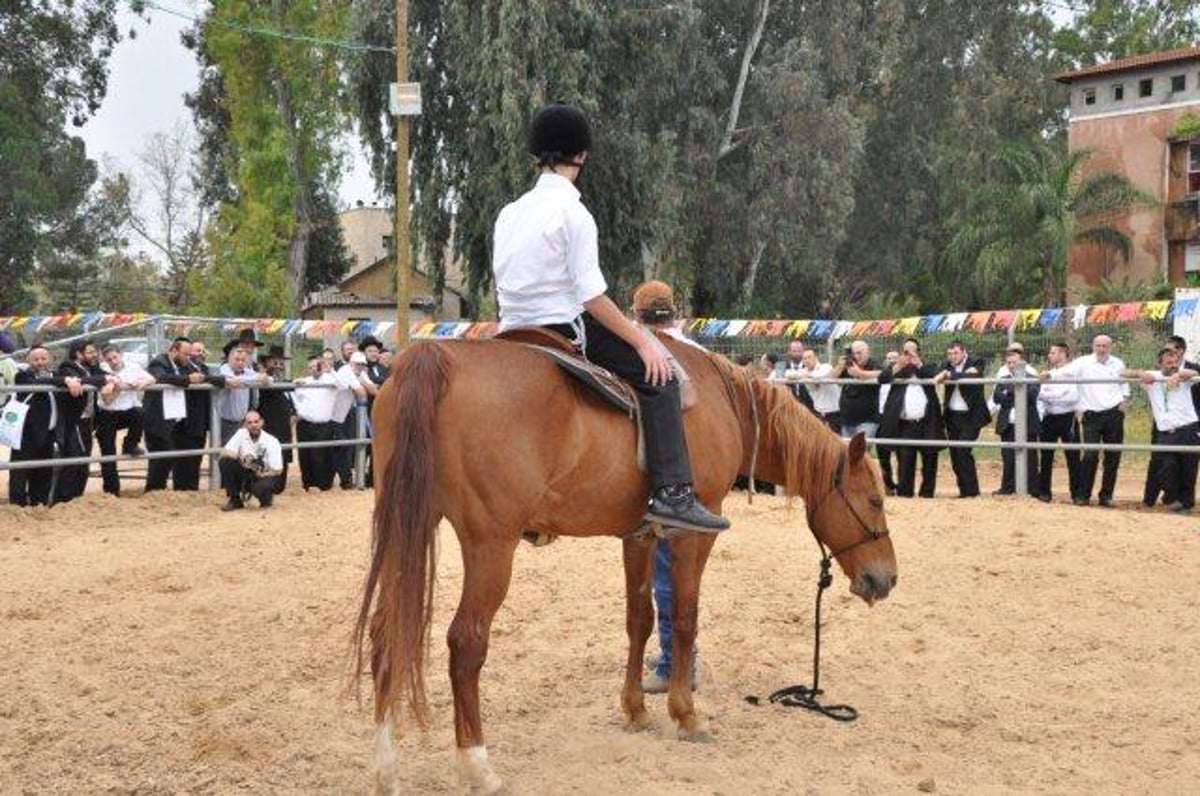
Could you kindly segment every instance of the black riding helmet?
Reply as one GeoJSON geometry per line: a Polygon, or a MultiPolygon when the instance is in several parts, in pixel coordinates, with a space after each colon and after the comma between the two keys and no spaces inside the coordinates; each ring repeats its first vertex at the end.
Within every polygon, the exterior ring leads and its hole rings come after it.
{"type": "Polygon", "coordinates": [[[547,104],[536,111],[531,122],[529,140],[529,150],[542,166],[553,166],[560,163],[570,162],[579,154],[591,148],[591,137],[590,126],[584,113],[575,106],[560,104],[547,104]]]}

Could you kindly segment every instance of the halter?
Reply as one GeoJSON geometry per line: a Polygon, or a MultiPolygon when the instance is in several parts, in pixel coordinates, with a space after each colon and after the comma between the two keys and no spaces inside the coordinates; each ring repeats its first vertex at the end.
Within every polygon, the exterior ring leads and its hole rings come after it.
{"type": "MultiPolygon", "coordinates": [[[[843,547],[834,552],[827,552],[825,545],[812,529],[812,522],[809,527],[820,549],[824,567],[830,559],[835,558],[858,547],[889,536],[891,532],[886,528],[882,530],[870,526],[862,517],[846,494],[843,487],[843,472],[846,466],[846,454],[844,450],[839,457],[838,464],[832,479],[832,492],[836,492],[865,534],[862,538],[843,547]]],[[[815,502],[808,512],[809,519],[815,514],[820,504],[815,502]]]]}

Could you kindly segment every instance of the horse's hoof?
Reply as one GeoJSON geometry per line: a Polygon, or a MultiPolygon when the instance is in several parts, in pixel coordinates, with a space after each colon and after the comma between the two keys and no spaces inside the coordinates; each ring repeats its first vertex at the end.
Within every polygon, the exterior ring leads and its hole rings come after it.
{"type": "Polygon", "coordinates": [[[704,728],[690,730],[680,727],[678,730],[678,739],[682,741],[693,743],[706,744],[713,742],[713,738],[710,732],[704,728]]]}
{"type": "Polygon", "coordinates": [[[655,725],[648,712],[643,709],[639,714],[629,717],[625,726],[626,731],[632,733],[637,733],[651,731],[655,729],[655,725]]]}

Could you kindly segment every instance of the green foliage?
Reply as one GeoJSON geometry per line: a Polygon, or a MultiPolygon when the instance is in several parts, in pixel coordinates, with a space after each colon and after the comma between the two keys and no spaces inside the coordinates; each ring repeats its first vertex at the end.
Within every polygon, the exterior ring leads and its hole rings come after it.
{"type": "Polygon", "coordinates": [[[1194,0],[1087,0],[1077,6],[1079,12],[1070,25],[1055,33],[1054,45],[1073,67],[1080,67],[1134,55],[1191,46],[1200,38],[1200,10],[1194,0]]]}
{"type": "Polygon", "coordinates": [[[333,39],[345,37],[349,6],[312,1],[267,4],[235,0],[214,5],[205,25],[186,40],[207,65],[201,87],[189,100],[202,135],[201,156],[205,197],[219,202],[216,221],[208,228],[206,244],[212,255],[208,268],[189,278],[197,310],[215,314],[246,312],[281,315],[294,314],[309,288],[335,280],[347,265],[330,193],[340,177],[342,155],[339,146],[345,119],[341,98],[341,56],[337,50],[298,41],[260,37],[248,41],[244,26],[306,31],[309,35],[333,39]]]}
{"type": "Polygon", "coordinates": [[[997,180],[975,192],[963,222],[946,249],[946,263],[966,278],[974,291],[973,306],[1059,306],[1065,303],[1068,252],[1074,244],[1088,243],[1112,250],[1127,259],[1132,246],[1128,236],[1111,222],[1115,216],[1137,206],[1152,206],[1155,199],[1138,189],[1125,176],[1109,172],[1084,174],[1084,166],[1090,155],[1085,151],[1065,153],[1057,147],[1040,142],[1028,145],[1005,147],[996,158],[1002,170],[997,180]]]}
{"type": "Polygon", "coordinates": [[[106,89],[106,61],[119,37],[115,22],[117,0],[82,0],[72,3],[8,3],[0,14],[0,131],[0,314],[33,309],[37,302],[34,280],[37,273],[66,280],[81,272],[81,262],[94,255],[98,242],[96,224],[86,217],[89,190],[96,177],[96,166],[87,159],[82,141],[63,132],[69,121],[79,126],[98,108],[106,89]]]}
{"type": "Polygon", "coordinates": [[[1171,133],[1171,138],[1188,139],[1200,137],[1200,117],[1189,111],[1183,113],[1171,133]]]}
{"type": "Polygon", "coordinates": [[[1141,301],[1168,300],[1173,298],[1175,287],[1160,275],[1156,280],[1150,282],[1138,281],[1131,281],[1129,277],[1124,277],[1120,280],[1104,279],[1086,294],[1084,301],[1091,304],[1119,303],[1141,301]]]}

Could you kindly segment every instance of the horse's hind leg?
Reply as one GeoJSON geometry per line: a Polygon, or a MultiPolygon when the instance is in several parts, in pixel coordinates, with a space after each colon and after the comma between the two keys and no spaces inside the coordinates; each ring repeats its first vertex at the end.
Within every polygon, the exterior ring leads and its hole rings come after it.
{"type": "Polygon", "coordinates": [[[668,695],[668,712],[677,723],[679,737],[684,740],[705,741],[710,739],[705,721],[695,711],[692,690],[692,663],[698,626],[699,591],[701,576],[715,537],[708,534],[686,534],[670,540],[672,559],[672,580],[674,592],[674,609],[672,639],[672,659],[668,695]]]}
{"type": "Polygon", "coordinates": [[[642,685],[643,656],[653,623],[653,607],[651,602],[650,577],[656,540],[651,536],[637,539],[627,538],[622,545],[626,583],[626,626],[629,642],[629,647],[625,680],[622,693],[622,705],[631,729],[642,729],[649,725],[642,685]]]}
{"type": "Polygon", "coordinates": [[[455,729],[460,771],[464,782],[473,793],[485,794],[497,792],[503,783],[490,765],[483,736],[479,702],[479,676],[487,655],[491,624],[507,593],[511,578],[514,554],[519,532],[511,537],[477,545],[464,534],[460,534],[464,565],[463,588],[460,603],[447,635],[450,657],[450,675],[454,699],[455,729]]]}

